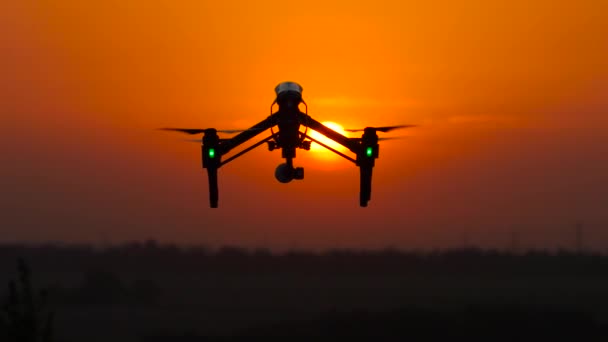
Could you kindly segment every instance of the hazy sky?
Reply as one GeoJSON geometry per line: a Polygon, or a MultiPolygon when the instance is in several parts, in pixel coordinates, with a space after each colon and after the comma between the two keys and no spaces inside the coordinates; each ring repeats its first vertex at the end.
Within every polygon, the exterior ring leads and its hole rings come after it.
{"type": "Polygon", "coordinates": [[[172,1],[25,0],[0,3],[0,237],[2,241],[116,242],[152,238],[170,242],[304,248],[349,247],[449,247],[468,242],[490,247],[508,247],[515,233],[524,247],[573,247],[575,222],[584,222],[586,244],[595,248],[608,249],[608,3],[604,1],[507,1],[491,3],[476,1],[303,1],[172,1]],[[166,126],[241,128],[250,126],[267,117],[277,83],[288,80],[301,83],[311,116],[350,127],[411,123],[422,127],[392,134],[407,138],[383,142],[374,173],[372,199],[368,208],[358,207],[358,169],[338,157],[329,160],[300,150],[295,164],[305,168],[305,181],[280,184],[273,178],[274,169],[281,161],[279,151],[255,150],[220,169],[220,209],[209,209],[206,175],[201,168],[199,145],[182,141],[183,136],[154,130],[166,126]]]}

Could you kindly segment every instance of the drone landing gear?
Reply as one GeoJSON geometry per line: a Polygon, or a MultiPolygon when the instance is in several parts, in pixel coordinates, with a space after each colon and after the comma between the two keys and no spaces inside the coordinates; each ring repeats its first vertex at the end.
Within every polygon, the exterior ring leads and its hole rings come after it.
{"type": "Polygon", "coordinates": [[[207,169],[209,184],[210,207],[213,208],[217,208],[218,206],[218,196],[219,198],[218,191],[218,185],[217,170],[219,169],[211,167],[213,168],[207,168],[207,169]]]}
{"type": "Polygon", "coordinates": [[[365,165],[360,167],[360,207],[367,207],[368,202],[371,198],[371,187],[372,173],[373,167],[365,165]]]}

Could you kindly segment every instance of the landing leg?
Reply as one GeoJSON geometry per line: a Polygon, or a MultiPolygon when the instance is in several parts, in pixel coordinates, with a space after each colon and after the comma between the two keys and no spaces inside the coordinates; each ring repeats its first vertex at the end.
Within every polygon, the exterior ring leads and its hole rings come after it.
{"type": "Polygon", "coordinates": [[[219,198],[218,191],[217,172],[218,168],[211,167],[207,169],[209,184],[209,189],[210,207],[213,208],[217,208],[218,206],[218,196],[219,198]]]}
{"type": "Polygon", "coordinates": [[[371,186],[372,172],[373,166],[360,166],[360,207],[367,207],[368,202],[371,198],[371,186]]]}

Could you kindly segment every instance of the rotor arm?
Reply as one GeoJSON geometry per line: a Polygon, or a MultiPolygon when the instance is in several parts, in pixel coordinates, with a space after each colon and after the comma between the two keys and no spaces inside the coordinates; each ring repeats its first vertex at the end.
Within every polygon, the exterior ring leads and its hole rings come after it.
{"type": "Polygon", "coordinates": [[[310,128],[314,130],[345,147],[354,153],[358,153],[361,145],[357,142],[325,126],[308,115],[300,112],[300,122],[305,126],[310,128]]]}
{"type": "Polygon", "coordinates": [[[237,158],[246,153],[250,151],[264,143],[269,141],[272,139],[276,138],[277,134],[276,133],[272,135],[271,135],[264,139],[245,149],[241,151],[227,159],[221,162],[220,166],[222,166],[237,158]]]}
{"type": "Polygon", "coordinates": [[[356,164],[356,160],[352,158],[325,144],[320,141],[313,138],[306,134],[302,133],[304,137],[316,143],[330,151],[344,158],[345,159],[350,161],[356,164]]]}
{"type": "Polygon", "coordinates": [[[221,150],[221,154],[223,155],[227,153],[236,147],[255,137],[256,136],[266,130],[269,129],[275,125],[277,121],[277,113],[274,113],[264,120],[255,125],[248,129],[229,139],[222,139],[221,150]]]}

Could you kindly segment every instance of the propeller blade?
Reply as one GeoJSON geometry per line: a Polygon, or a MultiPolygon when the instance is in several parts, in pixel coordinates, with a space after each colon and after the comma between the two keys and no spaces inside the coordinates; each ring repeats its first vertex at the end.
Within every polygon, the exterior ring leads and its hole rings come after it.
{"type": "Polygon", "coordinates": [[[262,128],[252,127],[253,128],[245,129],[232,129],[218,130],[216,131],[222,133],[231,134],[240,133],[250,131],[257,131],[266,130],[262,128]]]}
{"type": "Polygon", "coordinates": [[[418,125],[394,125],[396,126],[391,126],[371,127],[367,127],[363,129],[345,129],[345,131],[350,132],[360,132],[365,130],[366,129],[370,128],[376,131],[385,132],[389,132],[393,130],[405,128],[415,127],[418,125]]]}
{"type": "Polygon", "coordinates": [[[398,126],[392,126],[378,127],[374,128],[378,131],[383,132],[389,132],[393,130],[407,128],[416,127],[416,125],[396,125],[398,126]]]}
{"type": "Polygon", "coordinates": [[[407,138],[403,136],[399,136],[397,137],[382,137],[378,138],[378,141],[395,140],[399,140],[407,138]]]}
{"type": "MultiPolygon", "coordinates": [[[[239,133],[252,130],[253,129],[236,129],[232,130],[217,130],[217,132],[229,134],[232,134],[239,133]]],[[[257,130],[256,128],[255,130],[257,130]]]]}
{"type": "Polygon", "coordinates": [[[177,128],[160,128],[160,130],[171,131],[175,131],[193,135],[194,134],[198,134],[203,133],[207,130],[205,129],[197,129],[177,128]]]}
{"type": "MultiPolygon", "coordinates": [[[[399,140],[404,139],[407,137],[405,136],[398,136],[396,137],[379,137],[378,140],[379,141],[395,140],[399,140]]],[[[359,138],[350,138],[351,140],[360,142],[363,139],[359,138]]]]}
{"type": "MultiPolygon", "coordinates": [[[[160,130],[171,131],[175,131],[184,133],[192,135],[197,134],[203,133],[208,129],[201,129],[181,128],[160,128],[160,130]]],[[[217,129],[216,131],[220,133],[233,134],[248,131],[260,130],[260,128],[252,128],[248,129],[231,129],[223,130],[217,129]]]]}

